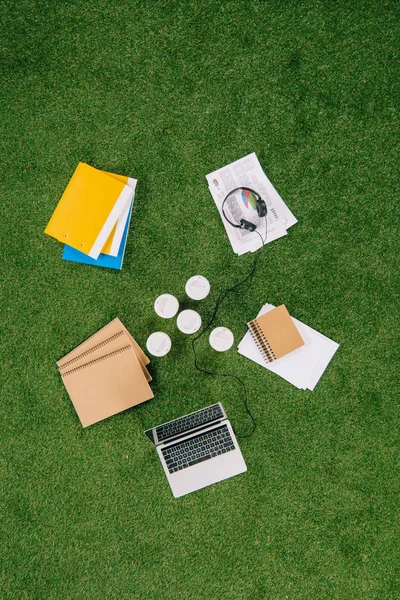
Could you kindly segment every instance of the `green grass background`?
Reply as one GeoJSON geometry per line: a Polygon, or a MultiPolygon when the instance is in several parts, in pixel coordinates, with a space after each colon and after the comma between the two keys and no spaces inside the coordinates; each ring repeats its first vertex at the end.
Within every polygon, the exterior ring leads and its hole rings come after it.
{"type": "Polygon", "coordinates": [[[396,290],[399,249],[394,232],[397,218],[399,2],[392,1],[152,1],[3,2],[2,6],[2,141],[0,245],[1,525],[2,599],[199,599],[399,599],[399,414],[396,381],[396,290]],[[263,302],[284,303],[293,315],[340,343],[340,349],[313,393],[299,390],[232,351],[219,355],[205,341],[198,345],[200,364],[245,378],[258,428],[256,434],[240,443],[249,472],[178,500],[173,499],[154,449],[143,434],[144,429],[220,400],[237,431],[246,432],[250,426],[235,383],[210,379],[194,371],[189,339],[179,333],[174,322],[162,322],[152,310],[155,296],[168,290],[189,307],[183,288],[188,277],[199,272],[211,280],[212,294],[198,308],[204,319],[211,313],[218,290],[244,277],[254,257],[233,254],[206,184],[204,175],[253,151],[299,222],[286,237],[266,247],[251,290],[232,297],[222,306],[217,323],[231,328],[238,343],[263,302]],[[55,361],[117,315],[143,346],[149,333],[162,328],[172,336],[172,350],[166,358],[152,360],[154,400],[83,430],[56,370],[55,361]],[[62,246],[42,233],[78,161],[139,179],[123,271],[114,272],[61,261],[62,246]]]}

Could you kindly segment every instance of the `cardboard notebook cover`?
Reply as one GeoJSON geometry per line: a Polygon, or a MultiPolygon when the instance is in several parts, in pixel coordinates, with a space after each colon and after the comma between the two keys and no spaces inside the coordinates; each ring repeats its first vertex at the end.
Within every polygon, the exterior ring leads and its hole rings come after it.
{"type": "Polygon", "coordinates": [[[44,232],[60,241],[67,244],[88,255],[92,258],[97,259],[101,251],[106,244],[113,229],[124,210],[127,203],[131,203],[134,193],[134,189],[118,179],[88,165],[80,162],[77,167],[60,200],[44,232]]]}
{"type": "Polygon", "coordinates": [[[137,356],[144,376],[149,383],[152,379],[152,378],[149,372],[137,354],[136,350],[128,336],[123,330],[93,347],[87,352],[85,352],[75,357],[64,366],[59,369],[61,374],[66,371],[85,364],[129,345],[133,349],[137,356]]]}
{"type": "Polygon", "coordinates": [[[144,376],[138,357],[130,345],[66,371],[61,372],[62,379],[81,422],[82,426],[86,427],[134,406],[152,398],[153,394],[149,385],[144,376]]]}
{"type": "Polygon", "coordinates": [[[129,342],[133,347],[143,365],[147,365],[150,361],[143,351],[119,319],[115,318],[109,323],[90,337],[69,353],[57,361],[57,365],[60,370],[67,366],[73,366],[74,361],[84,355],[89,356],[91,351],[107,340],[123,331],[129,339],[129,342]]]}
{"type": "Polygon", "coordinates": [[[280,358],[304,345],[304,342],[293,321],[285,306],[281,305],[248,323],[248,326],[253,339],[266,361],[271,362],[280,358]]]}

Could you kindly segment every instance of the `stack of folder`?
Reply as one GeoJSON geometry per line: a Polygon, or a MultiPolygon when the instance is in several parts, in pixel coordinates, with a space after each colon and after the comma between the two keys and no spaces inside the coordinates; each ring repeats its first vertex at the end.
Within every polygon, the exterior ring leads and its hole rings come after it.
{"type": "Polygon", "coordinates": [[[81,422],[82,426],[86,427],[113,415],[153,398],[153,394],[149,384],[152,379],[146,367],[150,362],[148,358],[118,318],[116,318],[80,345],[58,361],[57,365],[64,384],[81,422]]]}
{"type": "Polygon", "coordinates": [[[77,167],[52,216],[44,232],[64,244],[63,259],[70,261],[117,269],[121,269],[125,251],[129,225],[137,180],[128,177],[99,170],[80,162],[77,167]]]}

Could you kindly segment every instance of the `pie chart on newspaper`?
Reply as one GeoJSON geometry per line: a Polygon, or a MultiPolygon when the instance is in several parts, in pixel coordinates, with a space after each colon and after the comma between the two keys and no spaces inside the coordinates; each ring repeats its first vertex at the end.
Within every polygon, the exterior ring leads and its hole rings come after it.
{"type": "Polygon", "coordinates": [[[248,190],[243,189],[241,193],[241,197],[244,204],[247,209],[252,209],[256,210],[256,198],[254,194],[248,190]]]}

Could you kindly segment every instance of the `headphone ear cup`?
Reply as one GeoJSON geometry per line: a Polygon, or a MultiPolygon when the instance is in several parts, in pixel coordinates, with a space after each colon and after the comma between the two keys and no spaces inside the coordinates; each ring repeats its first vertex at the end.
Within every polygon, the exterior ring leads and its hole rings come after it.
{"type": "Polygon", "coordinates": [[[244,219],[241,219],[240,222],[240,226],[238,226],[242,229],[245,229],[250,232],[254,232],[256,229],[256,225],[244,219]]]}
{"type": "Polygon", "coordinates": [[[267,208],[266,204],[264,200],[260,198],[256,200],[256,207],[257,213],[259,217],[265,217],[267,214],[267,208]]]}

